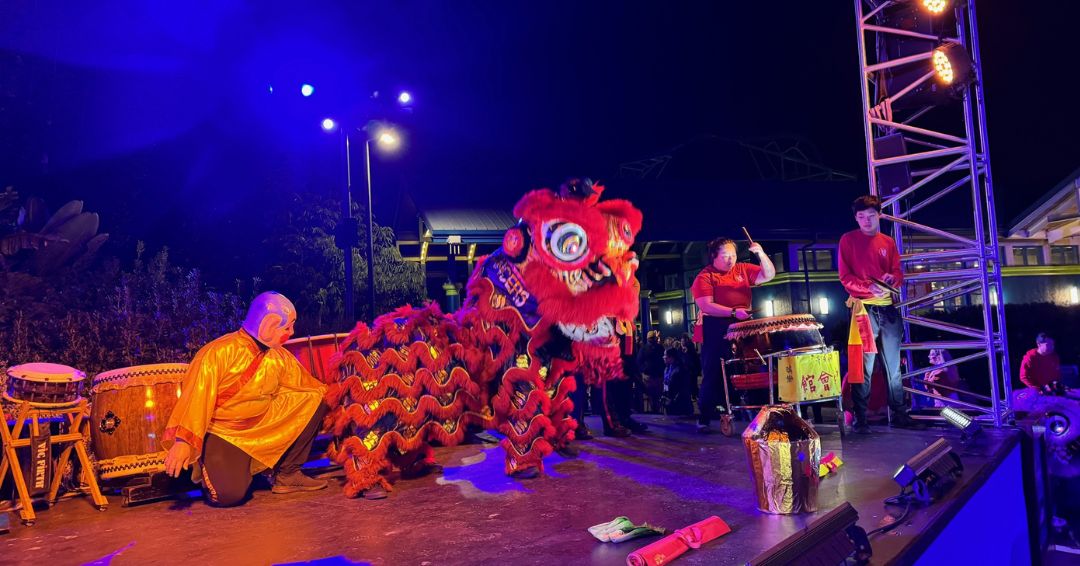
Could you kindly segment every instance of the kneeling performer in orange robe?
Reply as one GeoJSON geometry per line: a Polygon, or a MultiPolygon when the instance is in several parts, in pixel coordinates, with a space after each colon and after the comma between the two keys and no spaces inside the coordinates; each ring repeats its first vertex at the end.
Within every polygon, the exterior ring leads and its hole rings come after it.
{"type": "Polygon", "coordinates": [[[306,477],[299,468],[307,459],[327,408],[323,401],[326,387],[308,373],[282,345],[291,337],[296,317],[295,308],[287,298],[275,292],[265,292],[254,298],[241,329],[218,338],[203,347],[192,361],[182,385],[180,399],[169,419],[163,442],[168,451],[165,464],[167,473],[173,477],[194,464],[193,481],[201,481],[207,501],[214,506],[240,505],[246,497],[254,475],[268,469],[274,472],[272,493],[286,493],[324,489],[327,482],[306,477]]]}

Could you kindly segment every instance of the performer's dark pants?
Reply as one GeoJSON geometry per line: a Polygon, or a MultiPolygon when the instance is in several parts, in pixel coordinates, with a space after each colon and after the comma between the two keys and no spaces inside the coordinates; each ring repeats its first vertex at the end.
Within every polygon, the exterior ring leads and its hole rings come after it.
{"type": "Polygon", "coordinates": [[[722,366],[723,362],[733,357],[731,342],[724,338],[730,325],[735,319],[705,316],[703,320],[703,341],[701,353],[702,367],[702,380],[699,401],[700,414],[699,419],[699,424],[708,425],[715,416],[716,408],[720,401],[724,385],[722,366]]]}
{"type": "MultiPolygon", "coordinates": [[[[898,309],[892,305],[884,306],[866,305],[874,338],[877,343],[877,348],[882,358],[888,390],[888,403],[891,411],[907,414],[907,408],[904,403],[902,383],[900,376],[900,346],[902,339],[902,321],[898,309]]],[[[875,360],[878,354],[863,353],[864,369],[864,383],[851,385],[852,398],[856,420],[864,423],[870,396],[872,378],[875,360]]]]}
{"type": "MultiPolygon", "coordinates": [[[[251,456],[236,446],[213,434],[207,434],[204,442],[202,458],[202,486],[205,499],[211,506],[228,507],[241,504],[247,496],[253,477],[251,473],[251,456]]],[[[307,461],[315,438],[328,408],[324,403],[320,403],[319,407],[299,436],[281,457],[275,469],[277,474],[285,474],[297,471],[307,461]]]]}
{"type": "Polygon", "coordinates": [[[610,432],[612,428],[625,427],[631,420],[633,396],[633,385],[629,379],[618,379],[616,380],[606,380],[604,386],[605,390],[606,412],[604,416],[604,432],[610,432]]]}
{"type": "Polygon", "coordinates": [[[577,421],[579,429],[585,426],[584,417],[585,408],[588,401],[588,387],[585,382],[583,374],[575,374],[576,388],[570,397],[574,406],[571,417],[577,421]]]}

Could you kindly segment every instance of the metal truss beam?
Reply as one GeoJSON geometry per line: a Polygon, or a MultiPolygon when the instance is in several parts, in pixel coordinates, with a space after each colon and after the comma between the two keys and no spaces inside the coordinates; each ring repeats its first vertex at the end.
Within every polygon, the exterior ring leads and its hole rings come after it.
{"type": "MultiPolygon", "coordinates": [[[[986,125],[986,118],[974,0],[956,3],[942,15],[934,34],[891,26],[899,10],[920,10],[920,3],[871,0],[855,0],[864,129],[870,190],[882,198],[884,218],[892,222],[892,232],[900,250],[905,273],[900,305],[904,323],[904,344],[909,370],[903,377],[912,379],[944,366],[929,366],[925,359],[917,360],[912,352],[937,348],[965,350],[952,364],[985,359],[991,394],[979,400],[984,404],[962,403],[966,407],[987,412],[997,427],[1011,420],[1011,383],[1004,310],[1001,294],[1001,266],[986,125]],[[936,79],[931,65],[932,51],[913,52],[885,49],[890,42],[960,43],[971,55],[975,80],[961,90],[959,100],[941,105],[914,98],[936,79]],[[965,296],[972,297],[983,315],[977,328],[934,319],[934,311],[945,301],[965,296]],[[908,173],[909,183],[887,194],[881,194],[878,180],[885,168],[894,185],[898,168],[908,173]],[[877,140],[900,133],[904,139],[903,151],[877,156],[877,140]],[[945,241],[945,251],[918,250],[920,238],[927,235],[945,241]],[[930,330],[938,335],[930,340],[912,341],[912,327],[930,330]],[[889,79],[911,81],[886,94],[885,87],[889,79]],[[956,195],[969,193],[958,208],[956,195]],[[960,262],[953,270],[942,264],[960,262]],[[947,217],[950,226],[939,225],[947,217]],[[917,164],[919,170],[906,169],[917,164]]],[[[936,397],[924,391],[907,388],[910,393],[936,397]]]]}

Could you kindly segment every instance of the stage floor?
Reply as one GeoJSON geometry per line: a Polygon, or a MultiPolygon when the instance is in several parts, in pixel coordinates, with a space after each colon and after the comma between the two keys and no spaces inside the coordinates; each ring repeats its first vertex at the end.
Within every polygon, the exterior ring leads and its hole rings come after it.
{"type": "MultiPolygon", "coordinates": [[[[24,528],[11,513],[11,534],[0,536],[0,562],[36,564],[148,564],[152,563],[257,564],[300,562],[398,564],[625,564],[626,554],[656,538],[614,544],[597,542],[585,528],[620,516],[675,529],[716,514],[730,525],[733,532],[677,559],[678,565],[742,564],[808,524],[817,515],[773,516],[757,512],[741,438],[696,434],[693,421],[646,415],[637,417],[651,426],[648,434],[626,439],[601,438],[577,443],[582,453],[578,459],[549,458],[547,477],[518,482],[503,475],[502,450],[493,445],[470,445],[437,449],[437,458],[447,466],[443,475],[399,482],[388,500],[346,499],[335,485],[321,492],[279,496],[262,489],[242,508],[213,509],[196,499],[160,502],[129,508],[120,507],[120,497],[110,497],[111,507],[103,513],[94,509],[87,498],[73,498],[39,513],[36,525],[24,528]]],[[[873,540],[874,564],[884,564],[904,554],[935,520],[946,520],[966,492],[995,466],[1000,455],[1015,444],[1018,432],[989,432],[973,448],[961,448],[954,430],[902,431],[879,426],[871,436],[848,435],[842,443],[835,427],[822,426],[823,455],[833,450],[845,461],[838,474],[821,480],[819,515],[848,500],[860,511],[860,525],[869,530],[883,524],[888,511],[898,514],[903,510],[883,506],[881,501],[899,491],[891,475],[905,460],[942,435],[950,439],[966,466],[962,483],[950,492],[949,500],[913,512],[906,523],[873,540]]],[[[588,423],[598,431],[599,420],[589,416],[588,423]]]]}

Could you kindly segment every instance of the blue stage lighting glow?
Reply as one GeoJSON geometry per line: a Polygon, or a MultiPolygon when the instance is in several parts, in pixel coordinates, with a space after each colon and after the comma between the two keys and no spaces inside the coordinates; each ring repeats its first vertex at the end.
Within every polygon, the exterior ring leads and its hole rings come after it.
{"type": "Polygon", "coordinates": [[[398,102],[403,105],[409,105],[412,101],[412,97],[410,93],[406,91],[402,91],[398,97],[398,102]]]}
{"type": "Polygon", "coordinates": [[[328,132],[332,131],[336,128],[336,124],[334,120],[330,118],[326,118],[321,121],[321,126],[323,130],[328,132]]]}
{"type": "Polygon", "coordinates": [[[310,97],[314,91],[314,87],[310,84],[305,83],[301,85],[301,92],[302,96],[306,97],[310,97]]]}

